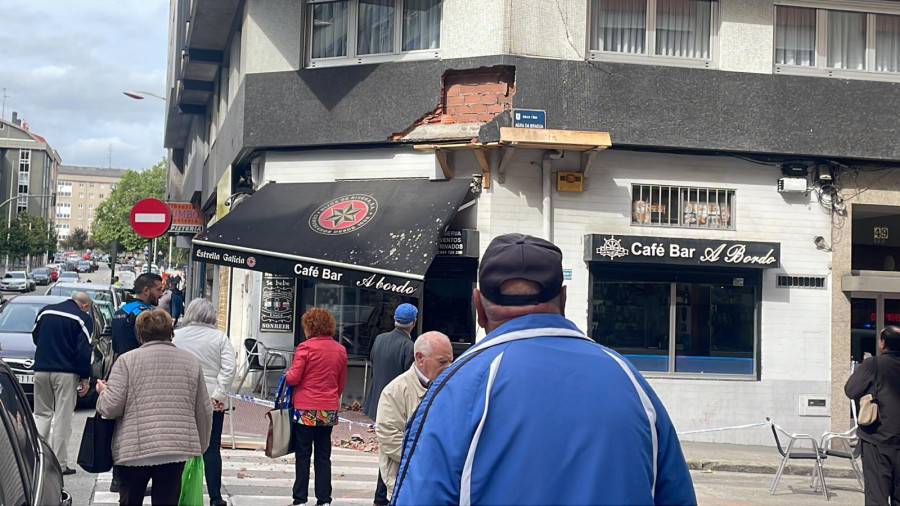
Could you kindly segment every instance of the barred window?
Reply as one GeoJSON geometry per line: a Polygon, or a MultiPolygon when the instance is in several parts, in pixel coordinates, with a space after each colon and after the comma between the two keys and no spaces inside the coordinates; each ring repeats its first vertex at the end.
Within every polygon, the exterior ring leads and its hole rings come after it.
{"type": "Polygon", "coordinates": [[[648,226],[682,227],[712,229],[734,229],[734,213],[735,191],[730,189],[700,188],[636,184],[632,186],[632,225],[648,226]]]}

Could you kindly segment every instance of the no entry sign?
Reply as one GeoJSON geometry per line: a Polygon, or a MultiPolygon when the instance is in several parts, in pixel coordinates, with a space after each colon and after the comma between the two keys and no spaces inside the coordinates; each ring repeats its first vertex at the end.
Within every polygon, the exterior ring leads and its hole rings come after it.
{"type": "Polygon", "coordinates": [[[133,207],[130,214],[130,223],[134,231],[139,235],[146,238],[156,238],[166,233],[171,225],[171,213],[169,208],[163,201],[153,198],[148,198],[138,201],[133,207]]]}

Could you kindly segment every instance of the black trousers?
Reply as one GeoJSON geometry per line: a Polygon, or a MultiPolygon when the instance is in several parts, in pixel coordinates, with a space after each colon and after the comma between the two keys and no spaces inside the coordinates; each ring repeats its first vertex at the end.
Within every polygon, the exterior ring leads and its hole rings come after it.
{"type": "Polygon", "coordinates": [[[303,503],[307,502],[310,473],[310,459],[314,446],[315,454],[314,464],[315,472],[315,492],[317,504],[332,503],[331,466],[331,440],[332,426],[307,426],[292,422],[295,450],[295,469],[296,477],[293,489],[293,500],[303,503]]]}
{"type": "Polygon", "coordinates": [[[865,483],[865,505],[887,505],[889,497],[892,504],[900,504],[900,448],[890,447],[879,447],[862,440],[858,443],[862,445],[862,460],[865,483]]]}
{"type": "Polygon", "coordinates": [[[382,505],[380,506],[391,504],[387,497],[387,488],[385,483],[379,471],[378,475],[377,482],[373,504],[378,505],[382,505]]]}
{"type": "Polygon", "coordinates": [[[180,496],[182,475],[185,462],[174,463],[151,466],[118,466],[120,483],[119,502],[120,506],[139,506],[143,504],[145,492],[149,481],[153,483],[151,495],[151,501],[154,506],[165,506],[176,505],[180,496]]]}
{"type": "Polygon", "coordinates": [[[222,499],[221,492],[221,482],[222,462],[220,450],[222,433],[224,420],[224,411],[214,411],[213,416],[209,447],[203,455],[204,467],[204,471],[209,499],[213,501],[222,499]]]}

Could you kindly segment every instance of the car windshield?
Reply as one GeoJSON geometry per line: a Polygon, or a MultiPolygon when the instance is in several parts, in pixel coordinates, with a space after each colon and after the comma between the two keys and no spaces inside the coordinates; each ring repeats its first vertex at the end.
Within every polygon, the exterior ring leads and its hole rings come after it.
{"type": "Polygon", "coordinates": [[[61,286],[53,286],[47,295],[70,296],[76,292],[85,292],[92,298],[90,299],[97,301],[112,302],[112,295],[110,291],[103,291],[61,286]]]}
{"type": "Polygon", "coordinates": [[[4,275],[4,279],[23,279],[26,277],[24,272],[10,272],[4,275]]]}
{"type": "Polygon", "coordinates": [[[78,279],[78,274],[70,271],[66,271],[68,272],[63,272],[60,276],[61,280],[63,278],[69,278],[78,279]]]}
{"type": "Polygon", "coordinates": [[[43,268],[33,269],[33,274],[38,275],[46,275],[49,273],[49,269],[43,268]]]}
{"type": "MultiPolygon", "coordinates": [[[[0,332],[15,332],[30,333],[34,327],[35,319],[38,313],[46,304],[18,303],[7,303],[0,311],[0,332]]],[[[4,340],[0,345],[5,350],[11,349],[8,346],[15,346],[15,343],[8,343],[4,340]]],[[[27,340],[33,346],[30,336],[27,340]]]]}

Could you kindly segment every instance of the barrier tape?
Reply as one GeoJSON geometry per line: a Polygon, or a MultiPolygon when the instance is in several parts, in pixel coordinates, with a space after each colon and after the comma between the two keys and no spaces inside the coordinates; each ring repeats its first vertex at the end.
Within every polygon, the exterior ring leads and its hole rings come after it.
{"type": "MultiPolygon", "coordinates": [[[[274,401],[264,400],[266,399],[260,399],[250,396],[234,393],[228,393],[229,397],[252,403],[274,409],[275,406],[274,401]]],[[[339,422],[345,422],[351,425],[360,425],[369,428],[375,428],[374,424],[371,424],[354,421],[341,417],[339,417],[339,422]]]]}
{"type": "Polygon", "coordinates": [[[723,427],[716,428],[702,429],[689,431],[677,432],[677,435],[681,436],[684,435],[705,433],[739,429],[750,428],[769,425],[771,423],[767,421],[768,422],[763,422],[743,425],[723,427]]]}

